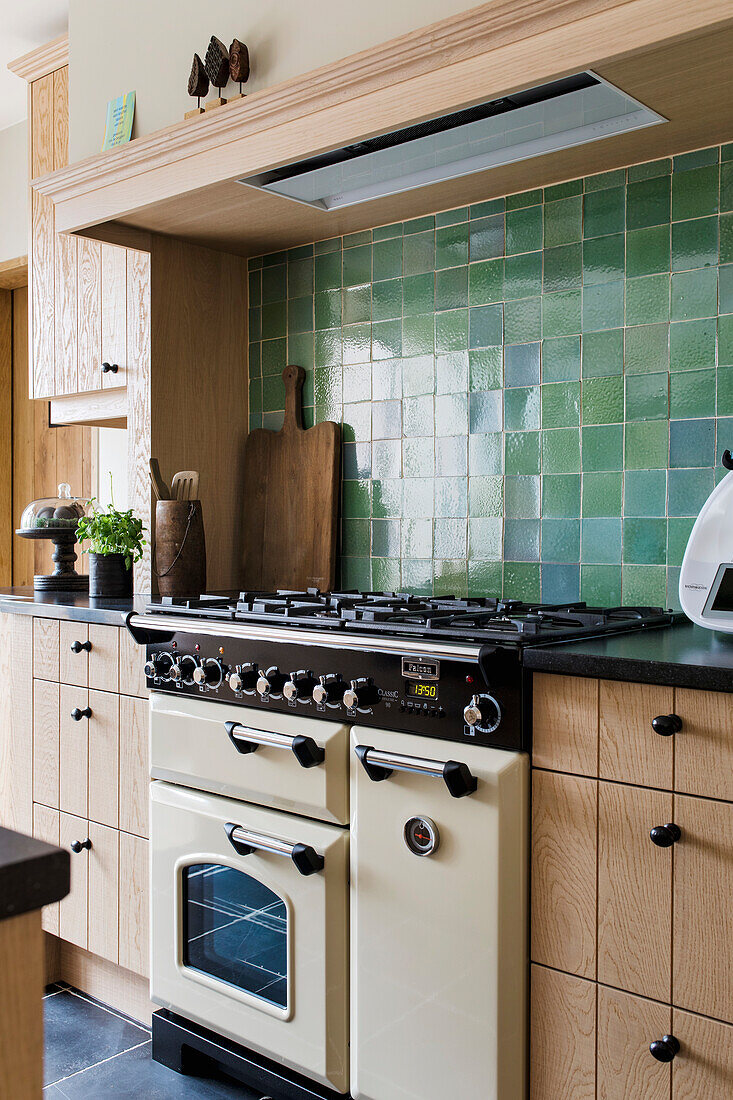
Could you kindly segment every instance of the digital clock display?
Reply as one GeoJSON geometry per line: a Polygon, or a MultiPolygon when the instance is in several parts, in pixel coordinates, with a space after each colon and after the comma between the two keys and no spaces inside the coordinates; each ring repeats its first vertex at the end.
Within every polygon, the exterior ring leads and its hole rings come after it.
{"type": "Polygon", "coordinates": [[[406,695],[410,697],[424,699],[437,700],[438,696],[438,685],[434,682],[407,681],[405,687],[406,695]]]}

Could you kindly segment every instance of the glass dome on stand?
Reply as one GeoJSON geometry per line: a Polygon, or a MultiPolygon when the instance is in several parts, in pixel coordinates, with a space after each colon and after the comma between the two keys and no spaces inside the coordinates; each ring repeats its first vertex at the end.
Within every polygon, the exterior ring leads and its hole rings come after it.
{"type": "Polygon", "coordinates": [[[81,517],[87,515],[90,500],[72,496],[70,487],[66,482],[58,485],[58,497],[43,498],[31,502],[23,511],[20,527],[15,531],[18,536],[32,540],[41,539],[49,540],[55,545],[52,557],[55,567],[53,574],[34,576],[34,589],[44,591],[84,590],[88,588],[88,576],[78,574],[73,566],[78,557],[74,549],[77,525],[81,517]]]}

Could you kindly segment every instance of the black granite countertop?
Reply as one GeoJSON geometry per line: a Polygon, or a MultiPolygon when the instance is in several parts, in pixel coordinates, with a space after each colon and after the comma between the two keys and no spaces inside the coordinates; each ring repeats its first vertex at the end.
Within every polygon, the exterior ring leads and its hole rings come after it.
{"type": "Polygon", "coordinates": [[[145,593],[131,598],[90,598],[87,593],[73,592],[60,592],[56,593],[36,592],[31,586],[30,587],[0,588],[0,611],[45,617],[122,626],[130,612],[144,613],[145,608],[151,597],[145,593]]]}
{"type": "Polygon", "coordinates": [[[0,828],[0,920],[40,908],[63,898],[68,894],[70,886],[70,852],[6,828],[0,828]]]}
{"type": "Polygon", "coordinates": [[[524,650],[523,658],[524,666],[535,671],[641,682],[728,692],[733,692],[733,636],[705,629],[687,622],[670,626],[574,642],[530,647],[524,650]]]}

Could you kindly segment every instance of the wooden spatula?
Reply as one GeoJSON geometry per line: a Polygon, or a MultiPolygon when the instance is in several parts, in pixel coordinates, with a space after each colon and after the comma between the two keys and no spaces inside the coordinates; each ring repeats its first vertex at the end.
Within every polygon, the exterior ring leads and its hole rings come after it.
{"type": "Polygon", "coordinates": [[[157,499],[165,500],[173,498],[171,491],[162,477],[160,469],[159,462],[156,458],[150,458],[149,463],[150,480],[157,499]]]}
{"type": "Polygon", "coordinates": [[[180,471],[174,475],[171,486],[171,491],[173,499],[180,500],[194,500],[198,498],[199,486],[199,473],[196,471],[180,471]]]}

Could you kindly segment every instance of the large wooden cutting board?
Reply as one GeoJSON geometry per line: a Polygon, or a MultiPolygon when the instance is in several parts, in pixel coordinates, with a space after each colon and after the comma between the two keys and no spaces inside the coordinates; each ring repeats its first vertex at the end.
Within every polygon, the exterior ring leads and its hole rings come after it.
{"type": "Polygon", "coordinates": [[[283,427],[277,432],[257,428],[248,435],[244,451],[243,582],[247,589],[271,591],[277,588],[301,589],[316,587],[324,591],[335,588],[338,507],[340,474],[340,426],[334,422],[322,422],[307,430],[303,430],[301,396],[305,372],[301,367],[290,365],[282,372],[285,389],[285,411],[283,427]]]}

